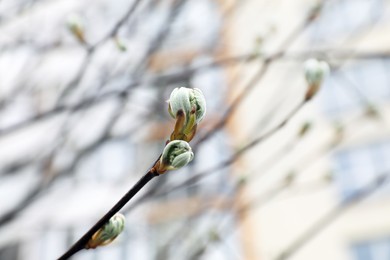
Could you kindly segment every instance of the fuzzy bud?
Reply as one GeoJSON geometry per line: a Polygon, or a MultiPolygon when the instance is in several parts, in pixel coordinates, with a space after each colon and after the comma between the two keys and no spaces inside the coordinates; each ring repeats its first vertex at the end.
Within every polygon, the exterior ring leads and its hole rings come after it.
{"type": "Polygon", "coordinates": [[[168,143],[164,149],[157,168],[157,172],[161,174],[168,170],[173,170],[181,168],[188,164],[193,159],[194,155],[190,146],[186,141],[179,140],[175,140],[168,143]]]}
{"type": "Polygon", "coordinates": [[[180,88],[175,88],[172,92],[170,96],[169,103],[169,112],[172,117],[176,119],[177,114],[180,109],[187,115],[187,120],[189,120],[189,116],[191,111],[195,110],[196,120],[197,125],[204,117],[206,112],[206,102],[203,94],[200,89],[194,88],[178,87],[180,88]]]}
{"type": "Polygon", "coordinates": [[[117,213],[100,229],[96,232],[88,242],[86,246],[87,250],[88,249],[92,248],[93,249],[99,246],[103,246],[108,244],[112,242],[124,229],[125,225],[125,218],[121,213],[117,213]]]}
{"type": "Polygon", "coordinates": [[[206,111],[206,102],[203,94],[200,89],[194,88],[179,87],[174,89],[171,94],[168,102],[169,104],[168,110],[171,116],[176,120],[176,124],[174,132],[171,136],[171,140],[181,140],[190,141],[193,137],[195,133],[197,124],[204,118],[206,111]]]}
{"type": "Polygon", "coordinates": [[[306,80],[309,86],[309,88],[306,94],[306,100],[308,100],[312,98],[318,91],[325,78],[329,73],[330,72],[330,68],[327,62],[323,61],[319,61],[315,59],[310,59],[305,62],[304,67],[304,71],[306,80]]]}

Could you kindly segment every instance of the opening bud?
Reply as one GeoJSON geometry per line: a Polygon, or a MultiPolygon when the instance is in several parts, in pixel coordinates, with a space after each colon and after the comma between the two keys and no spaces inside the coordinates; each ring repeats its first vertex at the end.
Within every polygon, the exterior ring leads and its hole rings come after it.
{"type": "Polygon", "coordinates": [[[99,246],[103,246],[108,244],[112,242],[124,229],[125,225],[125,218],[121,213],[117,213],[100,229],[94,234],[88,242],[86,246],[87,250],[88,249],[92,248],[93,249],[99,246]]]}
{"type": "Polygon", "coordinates": [[[168,143],[164,149],[157,168],[157,173],[161,174],[168,170],[173,170],[178,169],[186,165],[194,159],[194,155],[190,146],[186,141],[180,140],[175,140],[168,143]]]}
{"type": "Polygon", "coordinates": [[[194,88],[179,87],[174,89],[171,94],[168,102],[169,104],[168,110],[171,116],[176,120],[176,124],[175,129],[171,136],[171,140],[180,140],[191,141],[195,133],[197,124],[204,118],[206,111],[206,102],[203,94],[200,89],[194,88]]]}

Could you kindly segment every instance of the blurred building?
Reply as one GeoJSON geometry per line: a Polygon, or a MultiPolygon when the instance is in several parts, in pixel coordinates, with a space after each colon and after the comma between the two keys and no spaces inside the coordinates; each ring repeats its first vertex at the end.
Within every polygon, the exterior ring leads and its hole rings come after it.
{"type": "MultiPolygon", "coordinates": [[[[266,74],[248,96],[232,124],[237,142],[244,144],[274,128],[301,102],[306,90],[302,65],[309,52],[316,53],[313,57],[327,60],[331,65],[332,71],[317,97],[302,108],[282,130],[244,156],[235,171],[247,177],[247,186],[244,201],[254,205],[240,223],[246,259],[318,259],[383,260],[390,259],[390,212],[389,185],[380,181],[389,171],[389,107],[390,87],[389,68],[389,1],[325,1],[317,19],[302,26],[311,8],[318,8],[315,1],[246,1],[232,22],[231,39],[234,53],[242,53],[254,43],[249,40],[258,36],[262,41],[262,50],[266,53],[278,52],[283,44],[288,49],[286,57],[272,62],[266,74]],[[357,203],[357,196],[372,186],[377,187],[371,196],[357,203]],[[380,53],[384,55],[362,57],[360,53],[380,53]]],[[[238,67],[230,73],[239,79],[242,90],[259,69],[256,62],[246,67],[238,67]]]]}
{"type": "Polygon", "coordinates": [[[186,168],[157,177],[121,211],[126,215],[126,230],[113,244],[96,250],[80,252],[73,259],[275,259],[389,260],[390,256],[389,186],[377,180],[390,169],[386,156],[390,155],[388,104],[390,96],[389,59],[389,0],[330,0],[321,5],[315,0],[283,1],[251,0],[166,0],[134,1],[4,0],[0,2],[0,183],[0,259],[15,260],[28,259],[55,260],[123,195],[140,177],[161,152],[173,126],[165,101],[174,87],[184,83],[200,88],[205,94],[208,106],[207,117],[199,128],[198,138],[213,133],[195,148],[195,160],[186,168]],[[302,101],[307,88],[303,75],[303,62],[312,57],[328,60],[333,70],[314,100],[310,101],[279,130],[275,130],[302,101]],[[378,189],[368,199],[356,201],[356,194],[377,182],[378,189]],[[216,131],[211,132],[228,113],[227,125],[216,131]],[[228,111],[231,104],[236,104],[231,115],[228,111]],[[260,140],[240,154],[254,140],[260,140]],[[263,141],[261,136],[275,133],[263,141]],[[199,180],[187,181],[198,174],[199,180]],[[316,13],[316,19],[305,19],[316,13]]]}

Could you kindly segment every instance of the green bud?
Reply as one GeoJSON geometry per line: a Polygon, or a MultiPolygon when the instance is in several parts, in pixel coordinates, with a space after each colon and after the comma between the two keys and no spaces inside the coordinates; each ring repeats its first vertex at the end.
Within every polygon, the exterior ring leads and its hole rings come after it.
{"type": "Polygon", "coordinates": [[[125,43],[121,38],[115,37],[114,40],[115,44],[119,51],[120,50],[122,52],[126,52],[127,50],[126,44],[125,43]]]}
{"type": "Polygon", "coordinates": [[[100,229],[96,232],[88,242],[86,247],[87,249],[91,248],[95,248],[99,246],[103,246],[108,244],[112,242],[124,229],[125,225],[125,218],[121,213],[117,213],[100,229]]]}
{"type": "Polygon", "coordinates": [[[309,88],[306,95],[306,99],[311,99],[318,91],[323,81],[330,71],[330,68],[327,62],[323,61],[319,61],[315,59],[310,59],[305,62],[304,67],[304,72],[306,81],[308,82],[309,88]]]}
{"type": "Polygon", "coordinates": [[[308,121],[304,122],[299,131],[298,136],[301,137],[305,136],[311,129],[312,127],[312,123],[308,121]]]}
{"type": "Polygon", "coordinates": [[[340,144],[342,141],[345,135],[345,129],[344,125],[339,122],[335,122],[333,126],[334,126],[334,137],[330,145],[330,147],[333,147],[340,144]]]}
{"type": "Polygon", "coordinates": [[[211,241],[220,241],[221,239],[221,238],[217,230],[213,228],[213,229],[210,230],[209,236],[211,241]]]}
{"type": "Polygon", "coordinates": [[[163,173],[167,170],[173,170],[178,169],[185,166],[193,159],[194,155],[190,146],[186,141],[179,140],[175,140],[168,143],[164,149],[162,155],[160,159],[160,164],[157,170],[159,173],[163,173]]]}
{"type": "Polygon", "coordinates": [[[374,117],[378,117],[380,114],[377,107],[376,107],[372,104],[367,104],[365,110],[365,114],[366,116],[374,118],[374,117]]]}
{"type": "Polygon", "coordinates": [[[195,135],[198,123],[204,118],[206,111],[206,104],[205,99],[201,90],[194,88],[190,88],[180,87],[173,90],[168,101],[169,105],[168,110],[170,114],[176,121],[174,130],[171,135],[170,140],[183,140],[188,142],[192,140],[195,135]]]}
{"type": "Polygon", "coordinates": [[[178,87],[180,88],[175,88],[172,92],[170,96],[169,103],[169,112],[172,117],[176,119],[177,115],[180,110],[183,111],[186,116],[186,125],[190,120],[190,115],[193,110],[195,111],[195,120],[197,125],[204,117],[206,112],[206,102],[203,94],[200,89],[194,88],[178,87]]]}
{"type": "Polygon", "coordinates": [[[287,185],[289,185],[293,183],[296,178],[296,172],[292,170],[285,176],[284,183],[287,185]]]}
{"type": "Polygon", "coordinates": [[[248,180],[247,176],[242,175],[238,178],[237,183],[237,184],[240,188],[241,187],[247,184],[248,180]]]}
{"type": "Polygon", "coordinates": [[[334,176],[333,172],[329,172],[323,176],[324,180],[324,181],[328,182],[332,182],[334,178],[333,176],[334,176]]]}
{"type": "Polygon", "coordinates": [[[81,17],[75,14],[71,14],[67,19],[66,23],[68,28],[73,34],[80,42],[85,43],[84,28],[84,23],[81,17]]]}

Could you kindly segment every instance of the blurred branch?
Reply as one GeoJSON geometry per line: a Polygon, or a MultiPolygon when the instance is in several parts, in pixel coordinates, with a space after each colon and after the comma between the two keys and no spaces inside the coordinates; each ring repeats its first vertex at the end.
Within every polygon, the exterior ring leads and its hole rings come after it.
{"type": "MultiPolygon", "coordinates": [[[[65,169],[58,173],[49,175],[53,177],[49,180],[45,180],[26,196],[24,200],[19,205],[9,212],[4,215],[0,218],[0,226],[6,224],[18,214],[32,202],[48,187],[59,177],[65,176],[69,173],[73,172],[75,168],[82,159],[108,140],[112,139],[109,134],[110,130],[117,118],[115,115],[107,125],[107,128],[104,134],[95,142],[77,153],[76,159],[65,169]]],[[[50,111],[41,114],[8,128],[4,131],[0,131],[0,135],[11,133],[30,124],[52,117],[62,112],[66,113],[79,111],[89,107],[91,105],[95,104],[97,98],[93,97],[73,106],[57,105],[57,107],[50,111]]],[[[65,89],[60,96],[57,104],[60,104],[67,94],[71,92],[74,87],[76,87],[82,78],[90,63],[93,52],[103,41],[111,38],[107,36],[107,37],[87,50],[87,54],[75,78],[65,89]]],[[[116,34],[120,27],[129,17],[140,1],[136,1],[125,15],[115,26],[109,35],[111,36],[116,34]]],[[[109,97],[114,97],[122,100],[127,99],[128,91],[123,91],[103,95],[101,101],[109,97]]],[[[9,169],[14,171],[23,167],[27,167],[31,162],[26,161],[15,165],[9,169]]],[[[158,41],[154,43],[154,48],[157,48],[162,42],[158,41]]],[[[120,108],[117,114],[119,118],[121,110],[120,108]]],[[[134,84],[131,86],[136,86],[139,84],[134,84]]],[[[52,158],[53,155],[48,157],[52,158]]]]}
{"type": "Polygon", "coordinates": [[[283,260],[287,259],[291,257],[309,241],[327,227],[339,218],[348,210],[352,207],[366,199],[385,184],[386,184],[390,177],[390,173],[383,173],[385,174],[380,174],[377,178],[365,187],[359,190],[353,195],[342,202],[323,216],[314,224],[310,227],[302,234],[289,246],[281,253],[274,260],[283,260]]]}
{"type": "Polygon", "coordinates": [[[14,220],[14,218],[37,198],[39,194],[41,194],[44,185],[42,181],[40,184],[35,187],[30,191],[28,193],[22,201],[18,203],[18,205],[0,217],[0,227],[1,227],[6,224],[13,220],[14,220]]]}
{"type": "MultiPolygon", "coordinates": [[[[101,45],[102,41],[108,39],[119,30],[120,26],[125,22],[134,11],[140,1],[137,0],[131,7],[124,17],[116,24],[109,34],[109,35],[92,47],[87,50],[87,54],[74,79],[67,85],[59,96],[56,106],[52,109],[32,117],[6,128],[0,129],[0,137],[6,135],[40,121],[57,115],[64,112],[75,112],[89,107],[90,106],[110,98],[116,98],[122,95],[127,95],[129,91],[142,84],[143,83],[141,75],[138,75],[139,79],[128,85],[124,90],[107,92],[97,97],[88,97],[76,104],[67,106],[67,105],[62,104],[64,99],[76,88],[83,77],[90,63],[93,54],[97,47],[101,45]]],[[[175,16],[170,16],[166,24],[162,28],[150,47],[147,55],[144,60],[149,58],[149,55],[158,49],[168,35],[170,28],[170,24],[178,14],[185,1],[179,1],[172,7],[171,12],[175,16]]],[[[176,79],[179,76],[175,75],[161,75],[151,80],[155,82],[162,80],[166,80],[170,78],[176,79]]],[[[149,79],[144,82],[150,81],[149,79]]],[[[180,75],[185,73],[180,73],[180,75]]]]}
{"type": "Polygon", "coordinates": [[[378,51],[365,51],[361,50],[359,51],[355,50],[329,49],[323,49],[325,50],[309,51],[295,51],[289,52],[282,56],[281,59],[292,60],[304,60],[315,57],[323,58],[324,57],[328,59],[339,60],[364,60],[377,59],[390,58],[390,50],[378,51]]]}
{"type": "Polygon", "coordinates": [[[90,64],[93,55],[98,48],[108,40],[115,36],[123,25],[129,19],[136,9],[141,2],[141,0],[135,0],[128,9],[128,10],[115,24],[108,34],[95,44],[90,46],[87,44],[86,49],[87,53],[82,64],[79,69],[78,73],[77,73],[75,78],[68,84],[60,94],[57,102],[57,106],[62,104],[63,100],[77,87],[84,76],[90,64]]]}
{"type": "Polygon", "coordinates": [[[157,33],[148,46],[146,53],[137,66],[133,73],[134,78],[139,78],[143,73],[145,69],[149,64],[151,55],[153,55],[165,42],[171,33],[172,25],[178,17],[183,8],[188,0],[174,0],[167,16],[167,19],[157,33]]]}
{"type": "Polygon", "coordinates": [[[116,37],[118,33],[121,28],[130,18],[134,13],[137,8],[141,2],[141,0],[134,0],[134,1],[128,9],[128,10],[116,23],[107,35],[104,37],[94,45],[90,48],[92,49],[96,49],[97,48],[108,40],[114,38],[112,37],[116,37]]]}
{"type": "Polygon", "coordinates": [[[232,164],[245,153],[249,151],[267,139],[275,134],[284,127],[305,104],[309,100],[304,100],[296,106],[286,117],[285,119],[276,126],[264,134],[256,138],[236,152],[228,159],[213,167],[209,169],[199,173],[195,174],[191,177],[176,185],[169,187],[167,187],[163,190],[154,189],[147,192],[132,204],[125,212],[129,211],[140,203],[154,196],[160,197],[168,194],[177,190],[182,189],[199,181],[204,178],[209,176],[214,173],[231,165],[232,164]]]}
{"type": "MultiPolygon", "coordinates": [[[[145,122],[141,121],[138,125],[131,129],[125,134],[117,136],[112,136],[111,131],[121,114],[123,107],[128,99],[124,96],[123,96],[121,101],[113,115],[107,123],[100,137],[88,146],[76,152],[75,159],[66,167],[64,169],[57,172],[53,169],[45,169],[50,171],[50,173],[46,174],[46,178],[43,178],[40,184],[28,193],[22,201],[13,209],[0,217],[0,227],[6,224],[24,210],[28,206],[32,203],[57,180],[66,176],[74,172],[79,163],[82,161],[98,148],[110,141],[117,139],[126,138],[133,133],[138,130],[139,127],[144,126],[145,122]]],[[[59,150],[57,146],[52,153],[41,160],[39,163],[42,167],[46,165],[50,165],[55,155],[55,152],[59,150]]],[[[28,162],[22,162],[18,167],[27,167],[36,161],[33,160],[28,162]]]]}
{"type": "MultiPolygon", "coordinates": [[[[316,235],[333,222],[350,208],[368,197],[385,184],[390,178],[390,174],[386,173],[378,176],[375,180],[366,187],[357,191],[355,194],[343,202],[327,213],[321,218],[295,241],[282,253],[274,260],[284,260],[289,258],[316,235]]],[[[288,181],[283,181],[276,186],[265,193],[260,197],[238,208],[236,213],[239,215],[246,213],[247,211],[264,205],[283,192],[288,187],[293,183],[288,181]]],[[[218,239],[212,239],[197,250],[194,254],[198,257],[206,252],[207,248],[213,244],[224,240],[235,229],[228,225],[221,225],[221,221],[218,221],[219,226],[217,235],[218,239]]],[[[312,189],[314,184],[315,188],[321,187],[329,182],[325,182],[308,184],[299,186],[299,189],[312,189]]],[[[232,203],[231,208],[235,207],[232,203]]]]}
{"type": "MultiPolygon", "coordinates": [[[[113,27],[108,34],[95,44],[87,47],[87,55],[84,60],[75,78],[65,88],[59,96],[55,110],[61,105],[63,100],[78,86],[86,71],[90,64],[92,56],[99,47],[108,40],[116,36],[121,27],[128,21],[135,11],[141,2],[140,0],[135,0],[132,4],[128,10],[124,15],[113,27]]],[[[139,64],[141,65],[145,60],[149,59],[150,55],[154,53],[161,45],[168,36],[172,21],[174,20],[179,12],[180,8],[185,1],[175,3],[171,9],[171,15],[168,16],[169,18],[153,41],[149,45],[149,49],[144,60],[139,64]]],[[[126,87],[126,90],[118,92],[107,93],[107,97],[126,94],[130,91],[128,90],[143,84],[139,79],[135,84],[133,83],[126,87]]],[[[101,101],[97,98],[97,102],[101,101]]],[[[142,75],[138,74],[139,78],[142,75]]],[[[79,103],[86,102],[83,101],[79,103]]],[[[50,110],[48,113],[50,114],[50,110]]]]}
{"type": "MultiPolygon", "coordinates": [[[[294,181],[302,170],[297,172],[295,171],[282,180],[274,187],[258,198],[240,207],[236,210],[239,215],[258,206],[262,206],[286,190],[286,188],[296,188],[292,191],[312,191],[323,187],[332,180],[325,178],[318,182],[291,186],[296,181],[294,181]]],[[[286,153],[286,150],[291,151],[298,144],[301,139],[302,135],[306,133],[306,131],[303,132],[304,126],[301,129],[297,134],[294,139],[280,149],[278,153],[269,158],[264,164],[263,168],[266,168],[270,165],[274,165],[281,161],[281,156],[286,153]]],[[[348,125],[338,126],[335,130],[335,136],[329,141],[331,142],[318,152],[319,155],[335,149],[342,142],[342,131],[340,134],[340,128],[343,129],[348,125]]],[[[218,233],[218,237],[222,240],[227,237],[227,232],[230,232],[234,230],[229,226],[227,226],[218,233]]],[[[204,244],[204,248],[200,248],[195,254],[198,256],[206,252],[206,247],[209,247],[212,243],[210,242],[217,242],[220,240],[214,240],[204,244]]],[[[313,161],[305,156],[305,161],[302,163],[310,163],[313,161]]],[[[254,167],[254,172],[259,172],[259,166],[254,167]]],[[[264,175],[255,175],[250,180],[264,175]]],[[[363,112],[361,116],[366,118],[367,114],[363,112]]],[[[230,209],[234,210],[234,205],[232,204],[230,209]]],[[[299,163],[300,167],[304,164],[299,163]]]]}
{"type": "Polygon", "coordinates": [[[80,82],[83,78],[91,63],[92,56],[93,54],[93,50],[88,50],[86,55],[77,73],[70,83],[62,90],[57,99],[57,102],[56,107],[60,106],[63,102],[66,97],[78,86],[80,82]]]}
{"type": "MultiPolygon", "coordinates": [[[[313,20],[317,16],[313,16],[313,13],[309,13],[308,17],[305,20],[302,25],[298,27],[292,32],[290,34],[282,44],[279,52],[278,52],[266,59],[261,67],[255,74],[241,92],[239,96],[234,100],[225,113],[222,118],[214,127],[214,128],[197,140],[193,146],[195,151],[199,144],[210,138],[212,136],[225,125],[235,110],[239,105],[255,86],[256,86],[266,73],[271,63],[276,59],[284,54],[290,44],[292,44],[295,40],[313,20]]],[[[168,193],[192,184],[216,171],[227,167],[235,162],[242,154],[251,149],[282,128],[308,100],[303,100],[288,116],[287,118],[274,128],[262,136],[257,138],[234,154],[232,157],[218,165],[210,169],[200,173],[190,178],[175,186],[167,188],[166,191],[159,192],[158,189],[150,190],[141,197],[126,210],[128,211],[143,201],[155,195],[162,196],[168,193]]]]}
{"type": "MultiPolygon", "coordinates": [[[[191,69],[187,69],[173,73],[156,75],[150,78],[140,79],[134,81],[126,86],[124,90],[110,91],[106,92],[98,96],[88,97],[73,105],[61,105],[8,127],[0,129],[0,138],[13,132],[41,121],[65,112],[75,112],[99,103],[111,98],[117,98],[118,96],[126,94],[132,90],[137,86],[147,83],[152,84],[160,83],[164,82],[164,85],[181,82],[184,76],[186,77],[202,70],[208,69],[219,66],[224,66],[233,64],[237,62],[251,62],[260,58],[250,54],[240,56],[232,57],[210,62],[191,69]]],[[[226,123],[241,101],[243,99],[248,95],[250,91],[259,81],[266,72],[271,61],[277,60],[286,56],[285,52],[272,55],[268,58],[265,58],[264,63],[260,70],[252,79],[239,96],[235,100],[225,113],[223,117],[215,126],[215,130],[211,131],[200,138],[196,144],[203,142],[212,136],[216,130],[221,129],[226,123]]],[[[380,53],[380,52],[360,56],[359,53],[350,51],[349,54],[344,56],[345,59],[359,59],[363,57],[376,57],[380,58],[387,57],[388,53],[386,52],[380,53]]],[[[312,57],[314,53],[310,52],[306,52],[307,57],[312,57]]]]}
{"type": "Polygon", "coordinates": [[[196,145],[208,139],[215,134],[217,130],[221,129],[225,125],[239,105],[251,92],[258,85],[260,81],[264,76],[268,70],[272,62],[277,59],[284,55],[290,45],[294,42],[313,20],[312,13],[310,13],[304,22],[288,35],[285,40],[281,45],[278,52],[264,59],[263,65],[261,67],[250,80],[243,89],[239,95],[232,103],[224,114],[221,120],[215,125],[213,129],[200,138],[194,146],[196,150],[196,145]]]}
{"type": "MultiPolygon", "coordinates": [[[[13,16],[11,17],[7,20],[5,20],[3,16],[0,16],[0,25],[2,25],[9,20],[11,20],[16,16],[25,13],[29,10],[30,10],[34,7],[36,3],[39,3],[43,1],[41,0],[30,0],[28,1],[24,1],[16,2],[15,0],[15,7],[17,7],[15,12],[15,16],[13,16]]],[[[1,1],[3,0],[0,0],[0,5],[1,3],[1,1]]]]}

